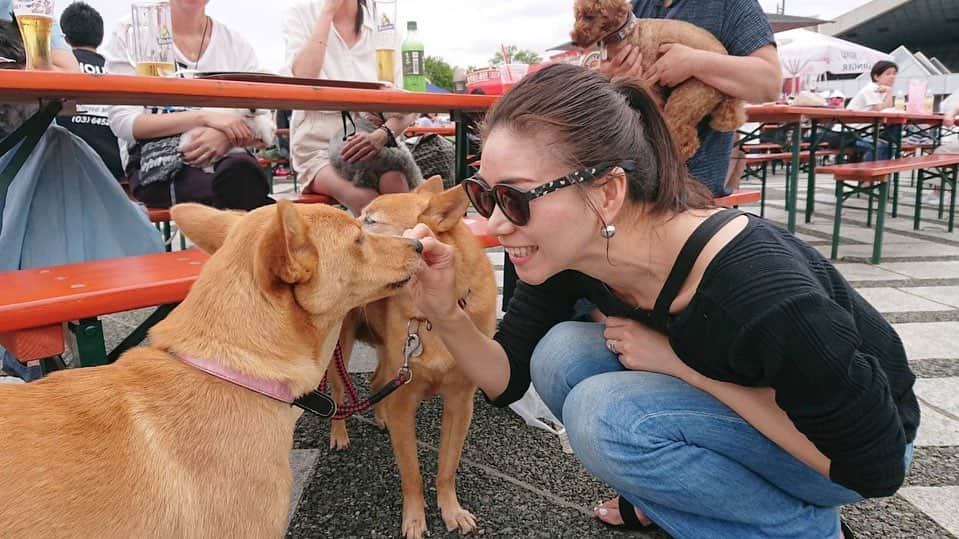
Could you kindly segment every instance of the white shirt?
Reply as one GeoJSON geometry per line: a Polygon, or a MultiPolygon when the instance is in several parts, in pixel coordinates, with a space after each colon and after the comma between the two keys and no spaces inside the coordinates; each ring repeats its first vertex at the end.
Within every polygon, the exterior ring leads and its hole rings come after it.
{"type": "Polygon", "coordinates": [[[877,92],[878,86],[875,82],[870,82],[856,94],[846,107],[849,110],[865,111],[872,110],[873,107],[882,103],[885,99],[885,94],[877,92]]]}
{"type": "MultiPolygon", "coordinates": [[[[371,7],[374,1],[368,0],[364,9],[363,24],[355,44],[349,48],[332,23],[327,40],[323,65],[317,78],[322,79],[367,82],[377,82],[375,24],[376,18],[371,7]]],[[[328,141],[342,126],[340,111],[293,111],[291,122],[291,153],[294,168],[309,180],[322,168],[328,164],[328,141]]],[[[283,74],[292,75],[292,65],[296,56],[311,38],[326,0],[315,0],[296,3],[286,10],[282,24],[282,31],[285,43],[285,62],[283,74]]],[[[397,42],[393,42],[394,56],[394,85],[402,88],[402,65],[401,56],[397,46],[399,31],[395,33],[397,42]]]]}
{"type": "MultiPolygon", "coordinates": [[[[261,69],[253,46],[238,33],[211,17],[211,30],[208,45],[200,58],[195,62],[189,60],[174,44],[175,60],[179,65],[200,71],[228,71],[255,72],[261,69]]],[[[108,73],[123,74],[135,74],[135,61],[130,28],[131,18],[127,16],[118,23],[103,53],[106,60],[105,68],[108,73]]],[[[109,109],[111,128],[117,137],[129,143],[134,143],[133,126],[136,117],[149,112],[144,107],[130,106],[114,106],[109,109]]]]}

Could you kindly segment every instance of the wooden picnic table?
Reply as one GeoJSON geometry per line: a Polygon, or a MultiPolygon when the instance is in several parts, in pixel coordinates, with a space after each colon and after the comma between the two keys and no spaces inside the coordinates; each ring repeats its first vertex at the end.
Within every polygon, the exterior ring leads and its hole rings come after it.
{"type": "Polygon", "coordinates": [[[25,141],[18,152],[19,158],[11,160],[0,174],[0,220],[3,213],[3,204],[9,185],[46,128],[65,103],[120,105],[285,109],[307,110],[397,112],[449,112],[454,120],[456,139],[456,179],[461,180],[468,175],[466,160],[468,151],[467,132],[468,114],[486,111],[495,100],[496,96],[407,92],[393,89],[374,90],[323,86],[321,80],[314,86],[276,82],[246,82],[219,80],[146,77],[129,75],[68,73],[33,71],[5,71],[0,80],[0,103],[40,102],[43,106],[31,120],[30,128],[10,135],[0,143],[0,156],[11,150],[21,140],[25,141]]]}
{"type": "MultiPolygon", "coordinates": [[[[787,217],[787,229],[795,233],[798,185],[802,148],[801,126],[807,121],[812,127],[811,137],[815,139],[818,127],[823,124],[838,123],[845,129],[847,125],[865,125],[872,132],[875,159],[877,152],[880,126],[913,124],[931,126],[938,129],[942,122],[942,115],[873,111],[855,111],[844,109],[824,107],[800,107],[781,105],[758,105],[746,107],[749,122],[761,124],[759,128],[745,138],[741,143],[746,143],[756,138],[764,126],[775,123],[791,128],[791,139],[784,149],[792,154],[787,181],[786,203],[787,217]]],[[[810,154],[810,164],[808,173],[805,221],[810,223],[815,203],[815,165],[816,145],[811,145],[807,150],[810,154]]],[[[893,154],[897,159],[900,155],[902,144],[902,132],[900,128],[897,139],[893,142],[893,154]]],[[[898,198],[898,181],[894,181],[893,216],[896,214],[898,198]]]]}

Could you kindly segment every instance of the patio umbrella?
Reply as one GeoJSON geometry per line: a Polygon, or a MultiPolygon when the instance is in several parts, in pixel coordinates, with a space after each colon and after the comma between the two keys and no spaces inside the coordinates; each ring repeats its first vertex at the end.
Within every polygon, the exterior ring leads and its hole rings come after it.
{"type": "Polygon", "coordinates": [[[875,62],[882,60],[890,60],[891,55],[834,37],[802,29],[795,29],[775,34],[776,41],[784,76],[791,78],[806,76],[817,76],[824,73],[841,74],[857,74],[869,71],[875,62]]]}

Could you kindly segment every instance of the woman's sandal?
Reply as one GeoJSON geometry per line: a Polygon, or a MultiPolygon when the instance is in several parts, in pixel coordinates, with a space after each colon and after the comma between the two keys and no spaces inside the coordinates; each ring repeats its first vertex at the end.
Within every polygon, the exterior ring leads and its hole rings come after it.
{"type": "Polygon", "coordinates": [[[628,530],[649,531],[660,528],[653,522],[647,525],[642,524],[636,514],[634,505],[633,505],[621,495],[618,498],[618,508],[623,524],[621,525],[610,524],[600,519],[600,521],[609,526],[628,530]]]}

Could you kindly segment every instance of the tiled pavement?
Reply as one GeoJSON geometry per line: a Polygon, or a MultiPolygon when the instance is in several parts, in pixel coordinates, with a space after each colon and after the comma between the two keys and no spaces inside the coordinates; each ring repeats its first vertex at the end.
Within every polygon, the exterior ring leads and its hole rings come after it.
{"type": "MultiPolygon", "coordinates": [[[[917,438],[914,462],[905,487],[892,498],[870,501],[842,509],[858,537],[959,537],[959,333],[959,232],[948,233],[933,211],[926,211],[920,231],[912,231],[913,190],[903,187],[899,219],[887,218],[883,262],[877,266],[867,264],[873,231],[865,228],[864,211],[845,211],[838,268],[868,300],[892,322],[903,339],[918,380],[916,390],[922,406],[922,424],[917,438]]],[[[479,398],[458,479],[461,502],[478,516],[481,535],[492,537],[634,537],[596,523],[589,508],[613,493],[589,476],[571,455],[563,453],[557,436],[527,426],[509,410],[493,409],[479,398]]],[[[305,416],[297,428],[291,461],[296,479],[288,538],[399,537],[401,500],[388,434],[375,428],[369,412],[349,420],[352,447],[342,453],[328,450],[328,425],[305,416]]],[[[424,471],[430,531],[433,537],[454,537],[445,531],[435,505],[435,490],[431,484],[435,474],[441,407],[436,399],[422,405],[419,422],[420,460],[424,471]]],[[[832,221],[832,181],[822,178],[817,196],[817,211],[812,224],[800,224],[797,233],[828,255],[832,221]]],[[[782,176],[771,179],[766,217],[784,223],[782,176]]],[[[107,332],[114,342],[145,313],[133,313],[108,317],[107,332]]],[[[373,362],[371,349],[358,349],[351,366],[358,372],[370,372],[373,362]]],[[[501,283],[503,252],[489,252],[501,283]]],[[[367,375],[360,373],[357,381],[365,387],[367,375]]]]}

